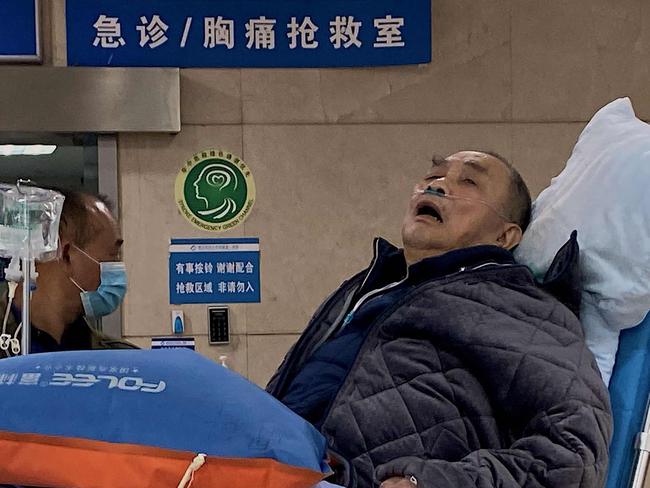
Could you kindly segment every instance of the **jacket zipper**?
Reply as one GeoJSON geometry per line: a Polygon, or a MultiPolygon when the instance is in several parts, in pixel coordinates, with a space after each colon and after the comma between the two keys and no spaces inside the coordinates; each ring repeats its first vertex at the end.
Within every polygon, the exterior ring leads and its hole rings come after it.
{"type": "MultiPolygon", "coordinates": [[[[274,395],[279,395],[283,393],[287,377],[293,368],[289,367],[293,361],[294,357],[304,356],[305,351],[300,351],[300,356],[298,356],[299,350],[303,348],[306,337],[303,333],[291,352],[291,357],[285,358],[287,367],[285,367],[276,381],[274,389],[270,393],[274,395]]],[[[319,316],[314,315],[309,322],[305,330],[305,332],[317,321],[320,316],[328,310],[338,297],[341,290],[336,290],[330,297],[320,310],[319,316]]],[[[311,350],[317,350],[334,332],[345,313],[342,312],[325,334],[316,344],[311,350]]],[[[369,269],[361,285],[358,289],[362,289],[376,265],[378,260],[379,243],[379,239],[375,238],[373,258],[369,269]]],[[[345,302],[342,311],[346,310],[349,304],[345,302]]],[[[350,300],[356,291],[352,290],[350,294],[350,300]]]]}
{"type": "Polygon", "coordinates": [[[359,289],[362,290],[365,285],[376,265],[378,260],[379,248],[379,239],[376,238],[374,242],[373,257],[369,270],[364,279],[359,289]]]}
{"type": "MultiPolygon", "coordinates": [[[[352,310],[348,313],[347,313],[343,322],[343,327],[347,326],[352,320],[357,310],[370,298],[376,295],[396,287],[407,281],[409,277],[409,268],[407,265],[406,275],[402,280],[390,284],[378,289],[370,291],[358,300],[352,310]]],[[[469,269],[466,267],[461,267],[457,273],[477,270],[491,265],[502,266],[507,266],[507,265],[494,262],[488,262],[469,269]]]]}
{"type": "Polygon", "coordinates": [[[373,290],[367,293],[358,300],[352,309],[345,317],[342,327],[346,327],[352,320],[356,312],[366,301],[372,297],[382,293],[398,286],[402,284],[408,280],[409,276],[409,271],[407,266],[406,275],[401,281],[394,282],[383,287],[375,290],[373,290]]]}
{"type": "Polygon", "coordinates": [[[373,256],[369,269],[361,285],[356,289],[351,291],[350,295],[346,299],[339,315],[335,320],[320,340],[316,343],[312,349],[312,351],[318,350],[322,344],[326,342],[337,330],[342,319],[343,319],[343,327],[345,327],[348,313],[347,313],[352,299],[357,290],[361,290],[365,285],[376,265],[378,260],[379,249],[379,239],[375,239],[374,243],[373,256]]]}
{"type": "MultiPolygon", "coordinates": [[[[482,264],[468,269],[467,267],[461,267],[458,272],[473,271],[489,266],[502,266],[500,267],[512,266],[512,264],[506,264],[494,262],[487,262],[482,264]]],[[[449,276],[453,276],[451,275],[446,275],[449,276]]]]}
{"type": "MultiPolygon", "coordinates": [[[[403,279],[367,293],[357,301],[355,305],[349,313],[347,313],[343,322],[342,328],[346,327],[353,319],[356,312],[368,299],[376,295],[396,287],[407,281],[409,277],[409,268],[407,265],[406,275],[403,279]]],[[[466,267],[459,268],[458,273],[477,270],[491,265],[500,266],[507,266],[506,264],[502,264],[495,262],[488,262],[469,269],[466,267]]],[[[359,289],[362,289],[369,276],[369,273],[359,289]]],[[[377,254],[378,250],[375,251],[377,254]]]]}

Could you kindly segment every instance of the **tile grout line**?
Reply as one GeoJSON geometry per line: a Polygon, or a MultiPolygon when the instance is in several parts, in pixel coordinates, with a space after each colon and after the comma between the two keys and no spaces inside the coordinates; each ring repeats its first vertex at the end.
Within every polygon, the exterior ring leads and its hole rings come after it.
{"type": "MultiPolygon", "coordinates": [[[[193,123],[184,123],[183,126],[192,127],[220,127],[237,126],[242,127],[242,143],[244,139],[243,134],[243,126],[254,126],[299,127],[303,126],[308,127],[312,126],[327,127],[345,127],[392,126],[429,125],[541,125],[576,124],[586,124],[589,120],[585,119],[583,120],[509,120],[455,121],[387,121],[375,122],[371,121],[365,122],[346,123],[312,122],[295,122],[277,121],[251,122],[246,124],[234,123],[199,124],[193,123]]],[[[641,118],[641,120],[650,121],[650,119],[645,119],[641,118]]]]}

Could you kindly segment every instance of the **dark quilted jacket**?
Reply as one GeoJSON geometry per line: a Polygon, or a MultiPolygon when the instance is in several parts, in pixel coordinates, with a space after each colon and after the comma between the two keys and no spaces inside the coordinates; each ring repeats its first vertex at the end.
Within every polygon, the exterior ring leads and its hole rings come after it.
{"type": "MultiPolygon", "coordinates": [[[[393,475],[416,477],[419,488],[504,487],[590,488],[603,486],[607,465],[607,450],[612,428],[608,395],[594,360],[584,342],[581,325],[572,311],[535,283],[528,269],[519,265],[487,266],[424,282],[376,320],[337,396],[333,400],[321,429],[333,452],[348,462],[348,468],[338,481],[350,487],[373,487],[393,475]]],[[[308,328],[288,355],[267,389],[279,397],[306,355],[325,339],[348,308],[348,299],[366,275],[361,273],[347,282],[318,310],[308,328]]],[[[566,257],[559,256],[550,274],[557,274],[556,265],[566,264],[566,257]]],[[[548,288],[563,289],[550,280],[548,288]]]]}

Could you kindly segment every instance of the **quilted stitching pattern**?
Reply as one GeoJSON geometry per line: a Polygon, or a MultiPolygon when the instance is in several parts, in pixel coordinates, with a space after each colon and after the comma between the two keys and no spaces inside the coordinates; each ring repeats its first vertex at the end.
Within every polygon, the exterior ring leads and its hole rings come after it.
{"type": "Polygon", "coordinates": [[[503,268],[468,274],[455,279],[425,284],[409,295],[404,302],[376,324],[331,409],[322,429],[334,449],[348,458],[356,471],[359,487],[378,486],[375,470],[417,475],[421,486],[503,486],[594,487],[603,484],[611,426],[607,393],[594,362],[583,341],[581,326],[573,314],[556,300],[537,288],[521,268],[503,268]]]}

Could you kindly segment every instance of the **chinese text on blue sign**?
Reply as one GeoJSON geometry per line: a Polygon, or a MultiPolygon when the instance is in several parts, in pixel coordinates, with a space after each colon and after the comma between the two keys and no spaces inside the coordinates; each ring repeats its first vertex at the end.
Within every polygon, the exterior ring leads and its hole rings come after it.
{"type": "Polygon", "coordinates": [[[161,66],[184,67],[300,67],[388,65],[425,63],[431,61],[431,0],[184,0],[132,0],[125,2],[110,0],[66,0],[68,64],[83,66],[161,66]]]}
{"type": "Polygon", "coordinates": [[[170,245],[169,270],[170,304],[239,303],[260,303],[260,267],[259,238],[211,238],[209,239],[172,239],[170,245]]]}
{"type": "Polygon", "coordinates": [[[19,61],[40,61],[39,23],[38,18],[39,9],[37,0],[1,0],[0,5],[0,61],[14,62],[19,61]]]}

